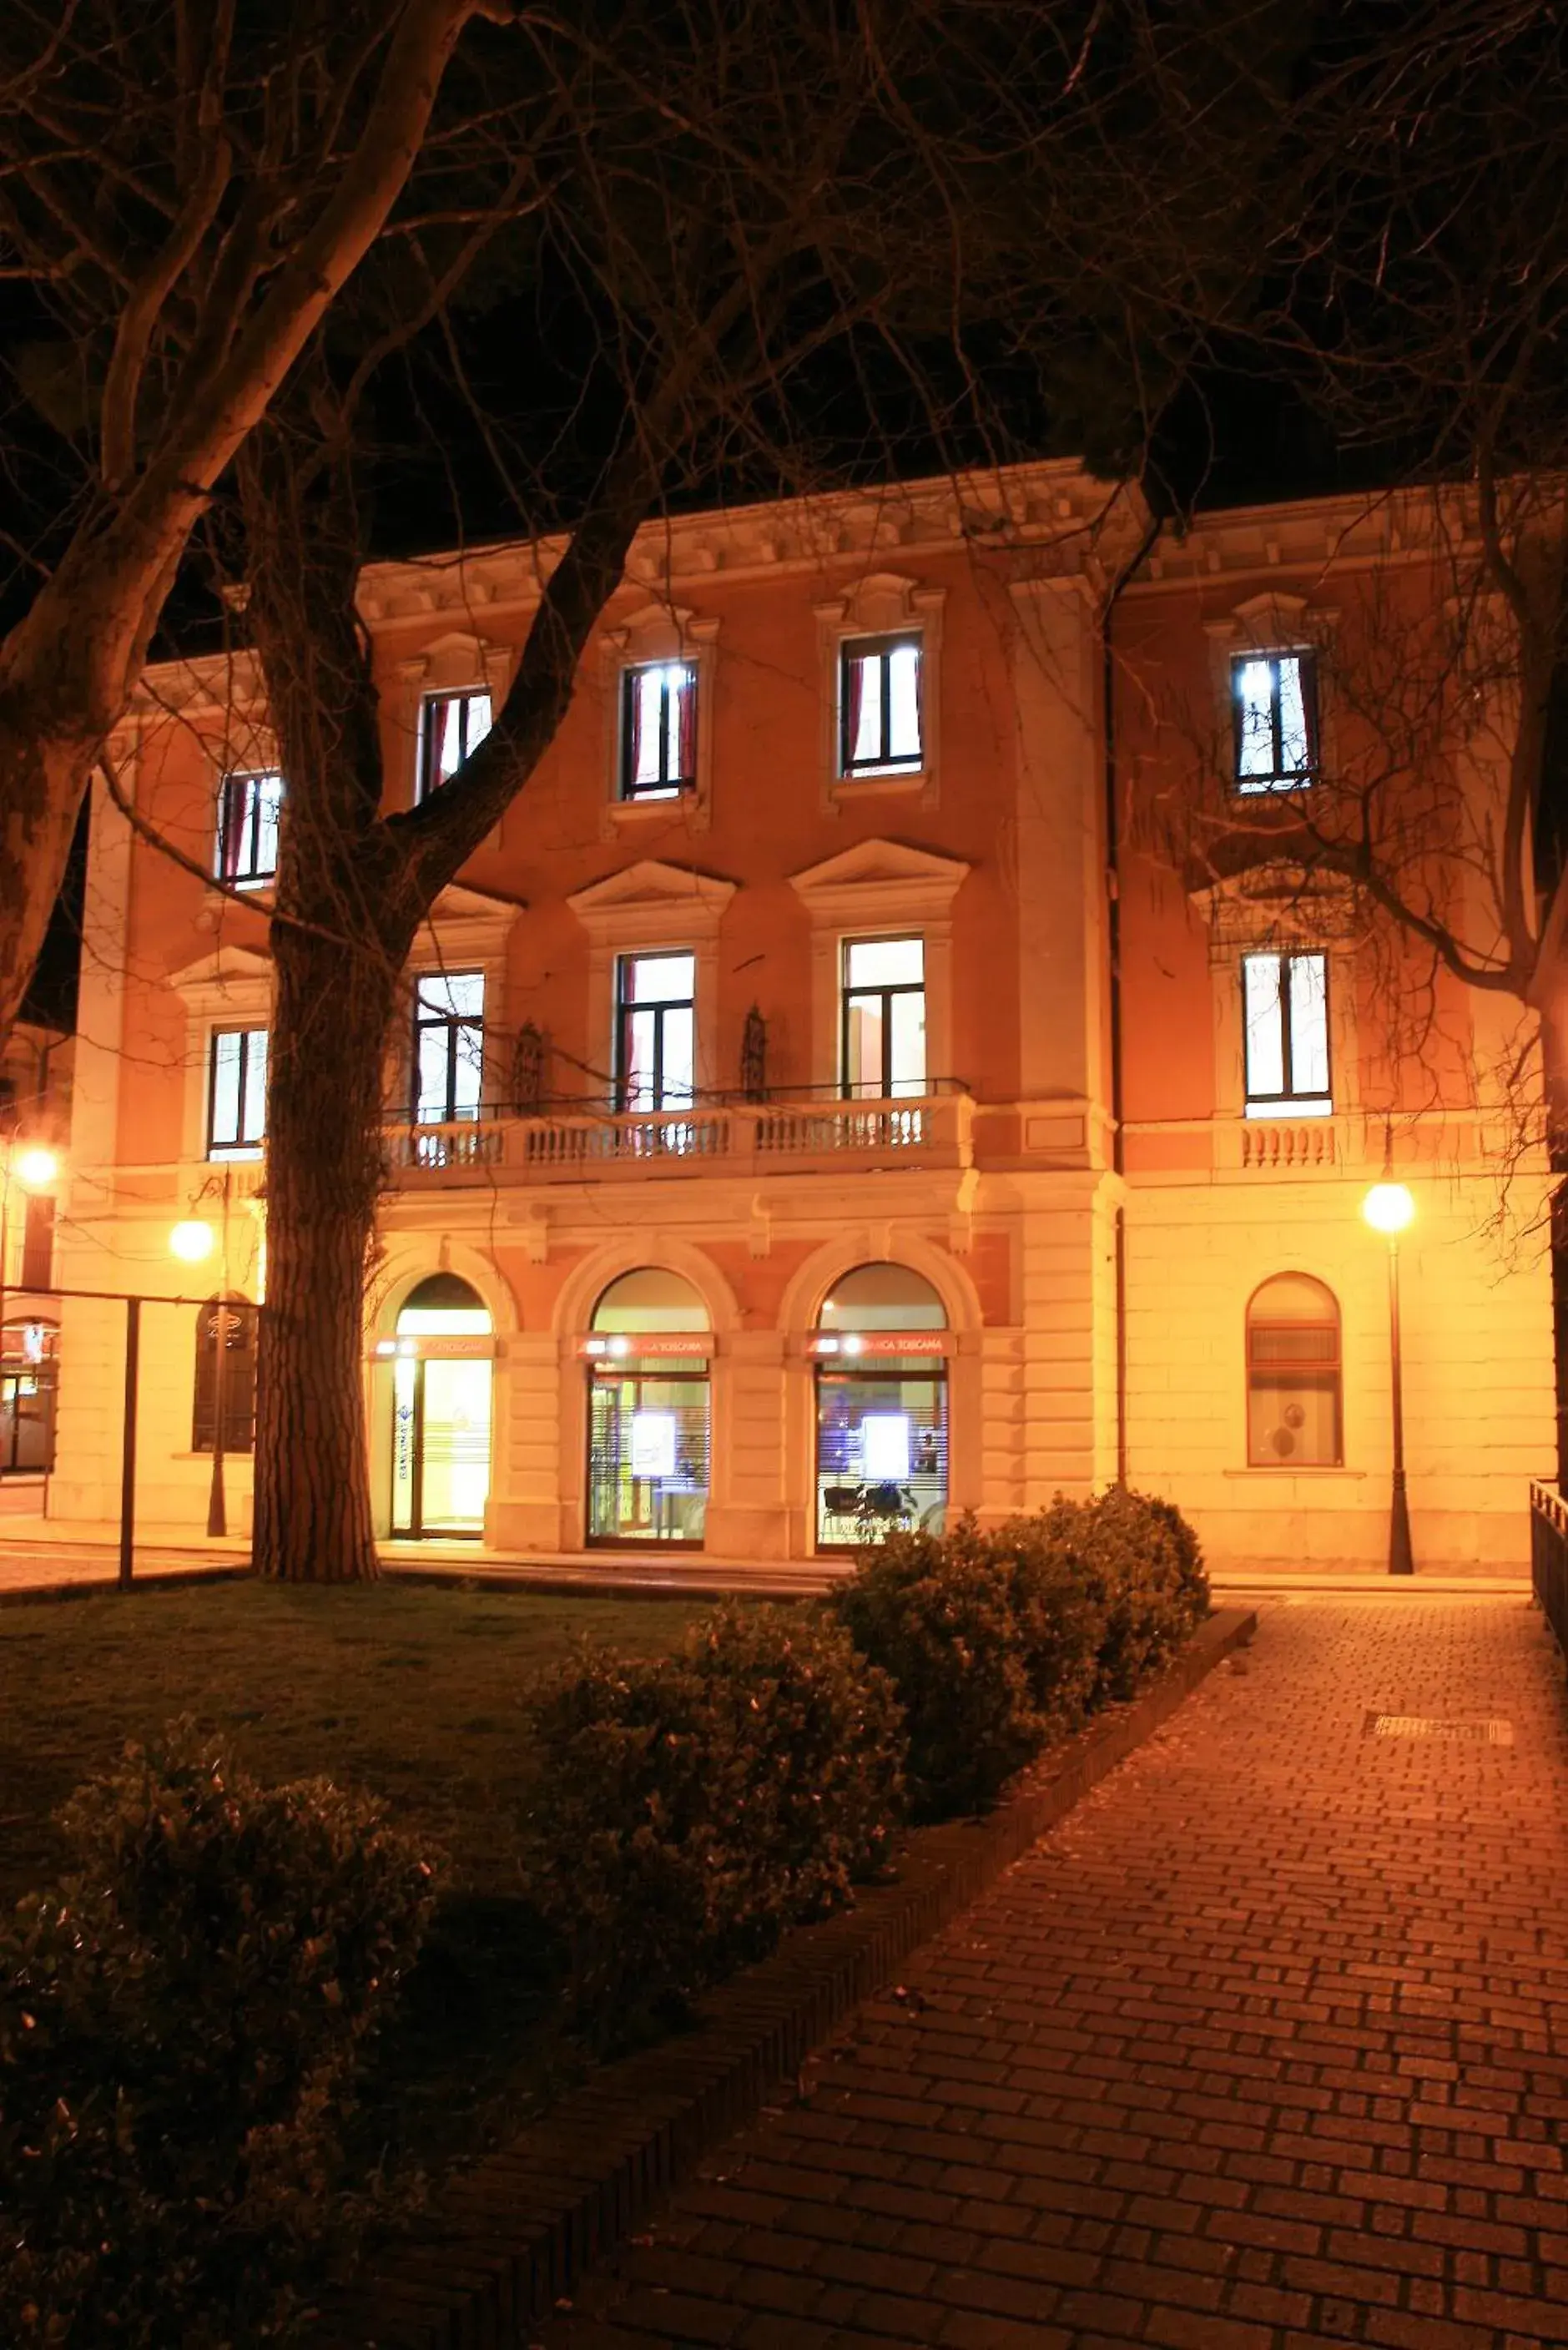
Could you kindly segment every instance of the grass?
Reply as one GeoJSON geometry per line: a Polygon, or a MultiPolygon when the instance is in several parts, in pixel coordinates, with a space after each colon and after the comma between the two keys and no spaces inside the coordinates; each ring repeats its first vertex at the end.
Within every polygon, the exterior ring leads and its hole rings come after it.
{"type": "Polygon", "coordinates": [[[624,1653],[671,1648],[704,1602],[478,1593],[460,1586],[293,1590],[238,1582],[0,1609],[0,1905],[49,1881],[67,1857],[50,1815],[80,1781],[183,1712],[222,1734],[237,1759],[269,1782],[322,1773],[379,1793],[400,1825],[447,1856],[447,1894],[437,1930],[369,2098],[369,2124],[381,2143],[436,2164],[478,2148],[539,2106],[581,2061],[557,2027],[558,1968],[522,1885],[517,1823],[527,1798],[530,1758],[519,1700],[529,1682],[586,1638],[624,1653]]]}

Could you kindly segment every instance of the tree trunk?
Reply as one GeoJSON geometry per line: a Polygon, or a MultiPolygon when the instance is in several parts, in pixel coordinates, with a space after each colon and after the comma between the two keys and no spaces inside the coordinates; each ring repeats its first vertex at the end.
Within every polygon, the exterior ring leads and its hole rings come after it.
{"type": "Polygon", "coordinates": [[[276,976],[268,1104],[266,1294],[258,1377],[254,1562],[263,1577],[289,1582],[364,1582],[377,1577],[364,1396],[363,1299],[381,1176],[380,1138],[383,1055],[395,994],[394,967],[355,949],[277,924],[273,932],[276,976]]]}

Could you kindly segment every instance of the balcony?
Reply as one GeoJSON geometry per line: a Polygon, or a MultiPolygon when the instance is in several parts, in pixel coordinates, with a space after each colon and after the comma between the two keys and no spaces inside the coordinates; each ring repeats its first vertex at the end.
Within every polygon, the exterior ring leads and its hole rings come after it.
{"type": "Polygon", "coordinates": [[[961,1170],[972,1164],[972,1099],[958,1087],[946,1087],[920,1097],[852,1099],[799,1095],[758,1102],[718,1102],[662,1113],[622,1112],[578,1105],[530,1117],[504,1112],[442,1125],[400,1125],[384,1129],[384,1146],[394,1182],[416,1187],[424,1177],[444,1182],[632,1180],[692,1177],[709,1170],[741,1175],[818,1169],[921,1167],[961,1170]]]}

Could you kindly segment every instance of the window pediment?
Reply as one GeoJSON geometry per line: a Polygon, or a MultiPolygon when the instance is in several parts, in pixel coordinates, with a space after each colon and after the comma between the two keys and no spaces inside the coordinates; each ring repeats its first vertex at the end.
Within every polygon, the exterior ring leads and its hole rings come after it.
{"type": "Polygon", "coordinates": [[[483,964],[502,958],[514,925],[525,902],[452,882],[441,890],[417,934],[412,961],[453,967],[460,963],[483,964]]]}
{"type": "Polygon", "coordinates": [[[679,931],[683,939],[694,940],[713,935],[737,888],[734,883],[693,868],[645,858],[572,894],[566,902],[597,945],[630,946],[644,942],[645,936],[679,931]]]}
{"type": "Polygon", "coordinates": [[[941,919],[950,914],[952,899],[971,868],[968,862],[884,838],[874,838],[857,844],[791,877],[791,884],[815,922],[941,919]]]}
{"type": "Polygon", "coordinates": [[[1359,937],[1363,926],[1358,894],[1351,882],[1338,875],[1314,870],[1300,863],[1275,858],[1260,859],[1230,873],[1210,871],[1189,881],[1188,899],[1208,921],[1214,947],[1221,951],[1298,941],[1341,942],[1359,937]]]}
{"type": "Polygon", "coordinates": [[[272,991],[273,969],[271,958],[261,951],[232,945],[226,945],[168,975],[170,984],[183,999],[188,1014],[196,1018],[225,1018],[265,1013],[272,991]]]}

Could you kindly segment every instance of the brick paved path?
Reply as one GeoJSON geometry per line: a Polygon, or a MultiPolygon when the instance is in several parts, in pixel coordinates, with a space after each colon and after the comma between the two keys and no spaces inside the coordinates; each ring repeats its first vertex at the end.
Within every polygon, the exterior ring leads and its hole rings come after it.
{"type": "Polygon", "coordinates": [[[904,1995],[867,2007],[812,2067],[800,2098],[740,2139],[542,2336],[549,2350],[646,2350],[653,2344],[793,2350],[889,2342],[970,2350],[1289,2350],[1329,2341],[1412,2350],[1526,2350],[1568,2338],[1568,1739],[1562,1676],[1539,1619],[1519,1602],[1319,1600],[1269,1606],[1245,1672],[1223,1673],[911,1968],[904,1995]],[[1367,1736],[1366,1713],[1507,1719],[1514,1744],[1367,1736]]]}

